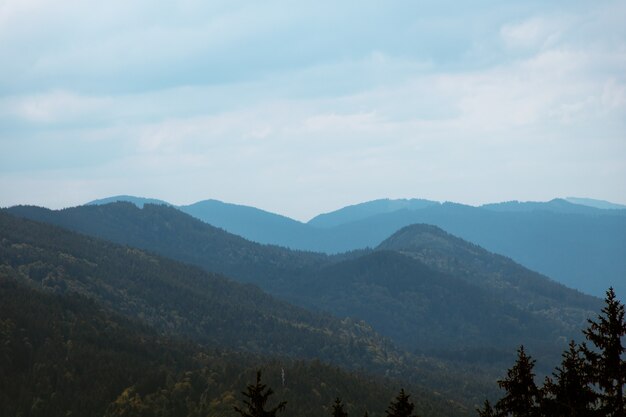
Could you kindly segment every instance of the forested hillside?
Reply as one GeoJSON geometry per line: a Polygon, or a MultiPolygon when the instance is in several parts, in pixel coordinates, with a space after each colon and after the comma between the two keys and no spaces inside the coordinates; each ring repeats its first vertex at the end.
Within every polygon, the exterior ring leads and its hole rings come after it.
{"type": "Polygon", "coordinates": [[[329,315],[315,314],[274,299],[253,286],[240,284],[202,270],[128,247],[119,246],[52,227],[0,213],[0,226],[2,233],[0,256],[4,275],[20,279],[37,288],[44,288],[60,293],[74,293],[85,294],[106,306],[125,315],[142,320],[162,333],[183,335],[202,343],[248,351],[325,360],[350,367],[376,364],[384,369],[401,360],[398,353],[383,347],[390,345],[363,323],[347,320],[342,321],[329,315]]]}
{"type": "Polygon", "coordinates": [[[321,360],[350,369],[366,370],[381,375],[393,376],[416,385],[436,389],[469,406],[485,391],[490,376],[477,377],[468,370],[426,357],[417,357],[396,348],[393,342],[383,339],[364,321],[348,318],[338,319],[325,313],[313,313],[274,299],[253,286],[239,284],[192,267],[135,249],[116,245],[47,225],[0,213],[0,225],[3,235],[0,257],[3,275],[25,282],[33,287],[61,294],[81,293],[117,312],[150,325],[161,334],[186,337],[196,342],[211,346],[269,355],[321,360]]]}
{"type": "MultiPolygon", "coordinates": [[[[256,369],[263,369],[265,379],[276,391],[275,397],[286,400],[289,415],[310,417],[328,414],[334,399],[341,395],[349,411],[359,415],[368,410],[371,416],[381,416],[385,406],[399,388],[399,382],[372,376],[357,375],[320,363],[250,355],[211,348],[202,348],[195,344],[161,336],[147,325],[114,314],[94,301],[74,292],[59,294],[49,290],[34,290],[6,276],[3,271],[0,276],[0,416],[58,417],[71,415],[86,416],[151,416],[168,417],[213,415],[222,417],[233,416],[233,406],[240,405],[243,399],[240,391],[253,380],[256,369]],[[284,386],[281,375],[284,370],[284,386]]],[[[469,412],[414,388],[417,410],[427,416],[467,416],[469,412]]]]}
{"type": "MultiPolygon", "coordinates": [[[[623,279],[626,273],[626,210],[622,206],[600,201],[585,199],[556,199],[546,202],[508,202],[483,205],[479,207],[417,199],[382,199],[357,204],[319,215],[305,223],[252,207],[230,204],[214,200],[208,200],[178,208],[201,220],[256,242],[279,245],[298,250],[308,250],[329,253],[337,253],[376,246],[404,226],[420,223],[435,225],[446,231],[489,250],[509,257],[526,267],[546,275],[569,287],[578,289],[588,294],[600,296],[611,285],[620,293],[626,292],[626,283],[623,279]]],[[[100,204],[119,200],[132,202],[140,206],[156,200],[125,196],[118,196],[89,203],[100,204]]]]}
{"type": "Polygon", "coordinates": [[[155,251],[179,260],[194,263],[209,271],[224,272],[241,281],[256,283],[271,293],[301,306],[365,320],[377,330],[411,351],[489,366],[509,359],[520,339],[534,347],[540,356],[557,357],[561,350],[599,304],[599,300],[566,288],[505,258],[495,255],[434,228],[409,228],[393,236],[374,253],[365,251],[338,256],[292,251],[279,247],[259,245],[210,226],[171,207],[146,205],[141,210],[128,202],[99,206],[85,206],[56,211],[32,207],[14,207],[11,212],[55,223],[89,234],[155,251]],[[419,239],[425,242],[426,252],[420,252],[419,239]]]}

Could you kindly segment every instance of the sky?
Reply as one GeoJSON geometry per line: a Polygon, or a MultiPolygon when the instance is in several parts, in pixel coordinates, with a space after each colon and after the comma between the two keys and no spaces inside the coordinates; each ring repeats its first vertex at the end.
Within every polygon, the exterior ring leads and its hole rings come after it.
{"type": "Polygon", "coordinates": [[[557,197],[576,196],[626,202],[626,1],[369,1],[195,1],[0,0],[0,205],[33,204],[56,208],[78,205],[94,199],[121,194],[158,198],[178,205],[210,198],[254,206],[302,220],[351,204],[379,198],[423,198],[472,204],[513,200],[545,201],[557,197]]]}

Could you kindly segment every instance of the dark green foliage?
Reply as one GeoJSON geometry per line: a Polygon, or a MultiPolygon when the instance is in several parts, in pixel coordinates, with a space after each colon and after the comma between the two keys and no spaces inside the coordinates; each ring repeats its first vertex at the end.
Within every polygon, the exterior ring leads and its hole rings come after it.
{"type": "Polygon", "coordinates": [[[553,372],[553,379],[547,377],[541,390],[535,386],[533,369],[535,361],[526,354],[522,346],[518,351],[518,358],[515,364],[507,373],[507,378],[497,382],[506,392],[505,396],[497,402],[495,414],[487,400],[483,409],[476,409],[480,416],[499,416],[594,417],[625,417],[624,396],[626,363],[623,356],[625,350],[622,344],[622,339],[626,333],[626,324],[624,320],[624,306],[617,298],[611,287],[605,299],[605,306],[598,317],[597,321],[589,320],[589,327],[582,331],[590,342],[595,346],[589,347],[585,344],[578,346],[574,341],[570,341],[569,348],[562,355],[561,365],[553,372]]]}
{"type": "Polygon", "coordinates": [[[596,349],[583,349],[589,364],[589,368],[592,382],[596,384],[603,391],[600,395],[600,409],[606,416],[615,417],[625,417],[626,409],[624,398],[624,387],[626,383],[626,364],[623,357],[625,350],[621,340],[626,334],[626,323],[624,319],[624,306],[617,298],[612,287],[606,292],[605,306],[602,310],[602,314],[598,316],[597,321],[589,320],[589,326],[584,332],[587,339],[592,342],[596,349]]]}
{"type": "Polygon", "coordinates": [[[585,360],[581,353],[581,349],[571,340],[568,350],[563,353],[561,366],[556,368],[553,374],[554,380],[547,378],[542,389],[542,403],[541,407],[544,414],[556,417],[589,417],[594,415],[593,411],[597,395],[595,391],[589,386],[590,378],[585,360]]]}
{"type": "MultiPolygon", "coordinates": [[[[214,336],[239,349],[321,358],[353,369],[364,368],[399,376],[408,381],[429,386],[449,397],[472,405],[486,393],[486,385],[508,365],[512,348],[522,339],[547,363],[558,358],[564,346],[563,337],[573,338],[598,300],[567,289],[506,259],[454,238],[435,228],[410,228],[386,242],[394,247],[332,257],[255,244],[201,222],[170,207],[146,204],[142,210],[128,202],[55,211],[31,207],[14,207],[11,212],[64,226],[87,234],[146,249],[213,271],[226,273],[238,280],[257,283],[273,295],[311,309],[322,309],[341,317],[349,316],[370,322],[376,331],[382,332],[409,351],[423,356],[409,359],[359,321],[338,322],[331,319],[299,327],[292,320],[293,314],[260,314],[264,308],[250,295],[244,300],[215,294],[214,301],[206,300],[199,285],[184,285],[194,297],[181,296],[174,307],[169,297],[155,297],[147,301],[142,293],[128,303],[126,313],[142,314],[165,331],[175,331],[205,343],[214,336]],[[211,312],[221,311],[223,298],[234,301],[225,305],[225,311],[244,309],[262,322],[237,319],[246,325],[236,329],[226,326],[227,319],[216,323],[211,312]],[[425,237],[435,250],[428,253],[403,245],[425,237]],[[323,328],[338,329],[332,335],[333,342],[322,346],[323,332],[315,332],[323,328]],[[293,343],[281,343],[285,339],[298,340],[296,353],[293,343]],[[262,328],[271,331],[248,337],[262,328]],[[438,251],[437,241],[450,250],[438,251]],[[168,306],[164,311],[155,311],[155,306],[168,306]],[[442,364],[442,360],[456,362],[452,365],[442,364]],[[481,372],[470,370],[474,366],[480,366],[481,372]],[[339,349],[337,340],[344,342],[339,349]]],[[[46,287],[62,291],[67,282],[59,271],[47,277],[46,287]]],[[[120,296],[137,295],[132,293],[108,292],[112,306],[120,296]]],[[[157,288],[151,294],[164,295],[162,288],[157,288]]],[[[178,283],[179,279],[171,273],[168,280],[178,283]]],[[[42,273],[33,265],[32,276],[42,273]]],[[[300,317],[298,323],[312,323],[300,317]]],[[[111,288],[104,285],[97,289],[103,291],[111,288]]],[[[133,272],[121,267],[122,274],[133,272]]],[[[309,314],[300,310],[297,316],[309,314]]]]}
{"type": "Polygon", "coordinates": [[[340,398],[338,397],[337,397],[332,407],[332,416],[335,417],[348,417],[348,413],[344,410],[344,406],[340,398]]]}
{"type": "MultiPolygon", "coordinates": [[[[60,371],[39,380],[50,381],[51,388],[39,391],[45,384],[33,385],[11,373],[0,381],[0,396],[14,391],[2,389],[7,386],[24,394],[4,396],[10,409],[24,411],[37,398],[44,400],[53,394],[57,401],[69,401],[70,389],[59,390],[56,384],[64,383],[60,375],[82,383],[75,392],[92,387],[103,397],[99,400],[90,394],[72,397],[76,401],[92,398],[90,407],[101,407],[101,416],[108,401],[107,416],[146,412],[153,409],[165,410],[159,416],[188,415],[179,410],[198,412],[208,405],[215,416],[231,415],[236,393],[244,383],[242,369],[254,368],[271,360],[258,357],[247,359],[232,354],[199,352],[194,344],[184,350],[152,352],[150,346],[166,346],[160,335],[183,336],[210,346],[250,351],[265,355],[287,354],[292,358],[340,358],[347,367],[395,372],[399,375],[424,375],[426,371],[442,378],[439,364],[430,371],[427,362],[416,363],[408,357],[397,355],[389,343],[380,339],[364,323],[313,314],[277,301],[251,286],[236,284],[218,276],[132,248],[118,246],[49,226],[17,218],[0,211],[0,276],[23,282],[54,300],[80,299],[90,296],[93,314],[111,310],[151,326],[155,340],[136,330],[123,330],[123,326],[114,325],[126,336],[108,336],[102,341],[96,326],[88,338],[96,347],[119,346],[123,352],[141,348],[139,358],[155,358],[154,364],[132,358],[121,364],[106,357],[119,355],[116,351],[80,355],[80,361],[61,363],[89,370],[83,362],[113,366],[119,377],[110,376],[110,369],[92,371],[87,384],[70,372],[60,371]],[[124,344],[120,341],[131,336],[139,338],[124,344]],[[92,377],[99,374],[107,378],[102,380],[92,377]],[[23,402],[15,402],[22,396],[26,396],[23,402]]],[[[319,363],[308,364],[281,358],[285,364],[287,385],[276,390],[281,397],[290,402],[290,411],[302,416],[318,415],[340,392],[349,410],[378,409],[392,393],[389,388],[381,388],[375,376],[357,377],[319,363]]],[[[20,328],[37,328],[37,322],[45,323],[45,329],[65,328],[64,315],[56,315],[46,309],[49,302],[40,303],[38,309],[28,307],[27,311],[39,311],[46,320],[33,319],[26,325],[14,326],[21,314],[20,305],[28,306],[21,298],[7,295],[15,304],[0,302],[0,306],[12,306],[12,316],[0,315],[0,334],[10,334],[18,349],[8,349],[11,344],[0,343],[0,374],[15,363],[29,363],[25,369],[55,369],[62,355],[45,357],[40,363],[29,362],[28,345],[21,345],[20,328]]],[[[422,388],[414,387],[420,394],[419,410],[427,410],[433,416],[466,415],[460,405],[434,396],[422,388]]],[[[68,315],[77,318],[74,332],[95,320],[79,312],[68,315]]],[[[63,352],[71,338],[59,337],[54,352],[63,352]]],[[[267,373],[271,386],[281,387],[280,377],[267,373]]],[[[95,415],[80,411],[79,415],[95,415]]]]}
{"type": "Polygon", "coordinates": [[[498,385],[506,391],[504,397],[497,402],[496,407],[497,413],[501,416],[524,417],[532,417],[539,416],[540,393],[534,381],[534,374],[533,370],[535,362],[531,357],[526,355],[523,345],[518,350],[518,357],[514,366],[508,370],[506,378],[498,381],[498,385]]]}
{"type": "Polygon", "coordinates": [[[7,274],[23,280],[36,288],[61,294],[74,292],[88,295],[104,305],[124,315],[142,320],[161,332],[188,337],[198,342],[234,349],[304,358],[317,358],[350,367],[365,366],[385,369],[399,360],[399,356],[390,345],[363,323],[347,320],[339,320],[327,315],[312,313],[277,300],[250,285],[243,285],[204,271],[135,249],[112,244],[47,225],[13,217],[5,212],[0,212],[0,226],[2,233],[0,244],[0,268],[7,274]]]}
{"type": "Polygon", "coordinates": [[[274,391],[272,389],[261,383],[261,372],[259,369],[256,374],[256,383],[247,386],[247,391],[242,393],[246,398],[244,401],[245,409],[235,406],[232,408],[243,417],[275,417],[278,412],[284,411],[287,403],[286,401],[282,401],[268,410],[265,410],[269,397],[273,395],[274,391]]]}
{"type": "Polygon", "coordinates": [[[479,409],[477,408],[476,410],[478,414],[479,417],[495,417],[496,415],[494,410],[491,404],[488,400],[485,400],[483,407],[479,409]]]}
{"type": "Polygon", "coordinates": [[[409,399],[410,395],[407,395],[402,388],[399,393],[395,399],[391,402],[386,412],[386,417],[418,417],[411,413],[413,413],[415,406],[409,399]]]}
{"type": "MultiPolygon", "coordinates": [[[[39,416],[52,417],[81,416],[204,417],[208,415],[219,417],[232,416],[237,393],[254,374],[254,369],[261,364],[268,383],[277,388],[277,395],[289,402],[289,414],[303,417],[316,417],[326,413],[325,408],[339,391],[350,403],[371,409],[380,409],[392,393],[389,382],[376,377],[353,374],[321,363],[267,358],[199,347],[195,344],[162,337],[148,327],[109,312],[93,301],[75,293],[64,295],[34,290],[1,273],[0,281],[0,416],[39,416]],[[280,368],[285,369],[288,380],[287,387],[280,387],[280,368]]],[[[427,403],[436,410],[432,416],[463,416],[461,412],[427,403]]]]}
{"type": "Polygon", "coordinates": [[[573,338],[584,322],[584,317],[599,306],[597,300],[565,288],[502,257],[496,256],[433,227],[413,226],[402,230],[380,245],[381,253],[354,253],[340,258],[255,244],[204,223],[170,207],[146,204],[142,210],[127,202],[101,206],[87,206],[55,211],[32,207],[13,207],[10,212],[59,225],[116,242],[150,250],[181,261],[196,264],[208,271],[225,273],[238,280],[256,283],[272,294],[302,306],[329,311],[339,316],[357,317],[368,321],[376,329],[412,350],[481,364],[499,357],[509,358],[505,354],[522,339],[537,352],[552,352],[555,360],[564,347],[555,335],[573,338]]]}

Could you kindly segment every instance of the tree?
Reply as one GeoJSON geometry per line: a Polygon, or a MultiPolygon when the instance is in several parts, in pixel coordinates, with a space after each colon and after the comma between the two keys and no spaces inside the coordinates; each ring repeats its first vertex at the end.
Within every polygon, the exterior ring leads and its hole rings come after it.
{"type": "Polygon", "coordinates": [[[410,395],[407,395],[403,389],[401,389],[399,395],[391,402],[385,414],[389,417],[418,417],[412,414],[414,408],[414,404],[409,400],[410,395]]]}
{"type": "Polygon", "coordinates": [[[498,380],[498,385],[502,388],[506,390],[505,396],[497,402],[496,407],[497,414],[502,416],[525,417],[534,417],[539,415],[540,392],[535,384],[533,370],[535,362],[530,356],[526,355],[523,345],[518,350],[518,357],[514,366],[507,371],[507,377],[503,380],[498,380]]]}
{"type": "Polygon", "coordinates": [[[344,409],[343,403],[339,397],[337,397],[333,405],[333,411],[332,416],[335,417],[348,417],[348,414],[344,409]]]}
{"type": "Polygon", "coordinates": [[[235,406],[233,409],[243,417],[274,417],[279,412],[284,410],[287,403],[286,401],[282,401],[275,407],[266,411],[265,408],[269,397],[274,393],[272,389],[261,383],[261,371],[259,370],[256,375],[256,384],[251,384],[247,386],[247,392],[241,392],[247,399],[243,401],[246,406],[244,410],[235,406]]]}
{"type": "Polygon", "coordinates": [[[624,400],[624,385],[626,381],[626,365],[622,357],[625,351],[621,338],[626,334],[626,324],[624,320],[624,305],[617,300],[613,287],[608,289],[605,301],[605,305],[596,321],[588,319],[589,327],[583,332],[588,340],[594,344],[595,350],[589,349],[585,347],[583,351],[588,362],[591,382],[595,384],[601,389],[600,398],[600,414],[612,417],[622,417],[626,416],[624,400]]]}
{"type": "Polygon", "coordinates": [[[542,392],[542,410],[544,414],[557,417],[585,417],[593,415],[593,411],[597,396],[593,389],[588,385],[589,379],[585,358],[580,354],[584,347],[578,347],[572,339],[569,345],[569,349],[562,354],[563,359],[561,365],[553,373],[554,381],[547,377],[542,392]]]}
{"type": "Polygon", "coordinates": [[[495,413],[489,401],[485,400],[483,408],[481,410],[480,408],[476,409],[477,413],[478,413],[479,417],[495,417],[495,413]]]}

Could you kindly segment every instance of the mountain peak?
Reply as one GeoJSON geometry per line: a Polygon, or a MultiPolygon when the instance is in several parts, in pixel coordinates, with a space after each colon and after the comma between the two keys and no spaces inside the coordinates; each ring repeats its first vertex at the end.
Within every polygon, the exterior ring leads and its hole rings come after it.
{"type": "Polygon", "coordinates": [[[462,246],[475,248],[476,246],[448,233],[436,226],[425,224],[414,224],[402,228],[381,243],[377,248],[380,250],[394,250],[404,252],[414,252],[426,249],[431,250],[442,250],[449,251],[462,246]]]}
{"type": "Polygon", "coordinates": [[[128,202],[133,204],[142,209],[145,204],[165,205],[171,206],[171,204],[165,201],[157,199],[151,198],[140,197],[127,195],[118,195],[100,199],[92,200],[84,205],[101,205],[118,202],[128,202]]]}

